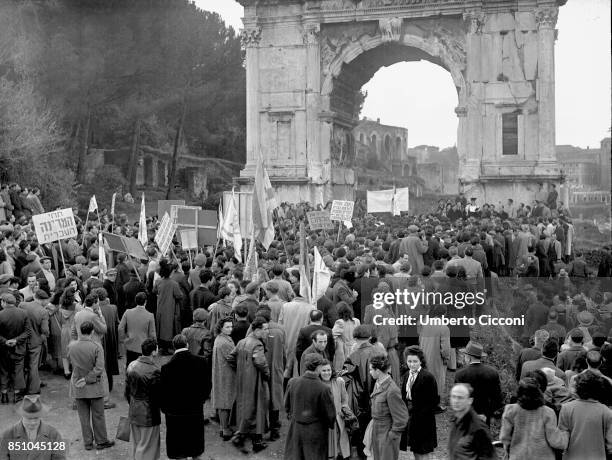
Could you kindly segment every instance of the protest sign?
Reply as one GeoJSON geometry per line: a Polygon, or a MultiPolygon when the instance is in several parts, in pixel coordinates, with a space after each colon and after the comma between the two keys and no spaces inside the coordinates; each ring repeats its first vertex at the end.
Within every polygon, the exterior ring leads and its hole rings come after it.
{"type": "Polygon", "coordinates": [[[46,244],[52,242],[76,237],[78,233],[72,209],[68,208],[42,214],[32,216],[36,236],[39,244],[46,244]]]}
{"type": "Polygon", "coordinates": [[[218,216],[217,211],[206,210],[202,210],[196,207],[179,207],[177,210],[176,226],[178,230],[191,229],[196,230],[196,239],[198,245],[203,246],[217,243],[217,238],[218,216]]]}
{"type": "Polygon", "coordinates": [[[187,250],[192,249],[198,249],[197,233],[195,229],[183,229],[179,231],[179,235],[182,248],[187,250]]]}
{"type": "Polygon", "coordinates": [[[349,221],[352,219],[354,207],[354,201],[350,201],[334,200],[332,203],[332,207],[330,213],[330,219],[338,221],[349,221]]]}
{"type": "Polygon", "coordinates": [[[169,214],[165,213],[161,221],[161,224],[155,236],[155,241],[159,248],[162,256],[165,256],[169,248],[173,238],[177,226],[171,222],[169,214]]]}
{"type": "Polygon", "coordinates": [[[173,224],[179,224],[178,219],[178,215],[179,209],[191,210],[194,211],[201,211],[202,209],[201,207],[197,206],[175,205],[171,205],[170,212],[170,217],[173,224]]]}
{"type": "Polygon", "coordinates": [[[329,229],[333,229],[335,227],[331,221],[329,211],[312,211],[307,213],[308,222],[311,230],[329,229]]]}
{"type": "Polygon", "coordinates": [[[110,251],[121,252],[140,260],[147,260],[148,258],[140,241],[134,238],[128,238],[123,236],[105,232],[102,233],[110,251]]]}

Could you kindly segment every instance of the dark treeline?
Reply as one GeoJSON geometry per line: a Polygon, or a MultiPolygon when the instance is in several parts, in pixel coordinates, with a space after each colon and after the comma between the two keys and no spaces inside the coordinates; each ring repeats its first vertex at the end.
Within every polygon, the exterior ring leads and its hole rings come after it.
{"type": "Polygon", "coordinates": [[[196,155],[216,156],[236,161],[244,161],[245,127],[245,78],[239,38],[234,30],[226,26],[217,14],[203,11],[186,0],[60,0],[29,2],[6,0],[0,3],[0,182],[15,181],[40,185],[44,195],[56,201],[70,201],[70,184],[82,182],[87,153],[90,148],[131,148],[133,153],[142,145],[171,152],[183,110],[185,114],[180,143],[181,150],[196,155]]]}

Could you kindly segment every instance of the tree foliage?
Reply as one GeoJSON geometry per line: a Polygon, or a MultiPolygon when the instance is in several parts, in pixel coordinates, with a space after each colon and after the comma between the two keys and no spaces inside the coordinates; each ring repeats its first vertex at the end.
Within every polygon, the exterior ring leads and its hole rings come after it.
{"type": "Polygon", "coordinates": [[[137,118],[141,121],[139,144],[170,151],[184,100],[187,108],[182,148],[193,154],[221,157],[242,162],[245,154],[245,75],[238,36],[232,28],[228,28],[217,14],[203,11],[187,0],[61,0],[24,2],[16,0],[0,1],[0,98],[9,103],[0,107],[0,127],[3,137],[0,149],[4,166],[16,167],[6,162],[9,154],[26,159],[51,154],[73,171],[89,147],[115,148],[131,146],[137,118]]]}

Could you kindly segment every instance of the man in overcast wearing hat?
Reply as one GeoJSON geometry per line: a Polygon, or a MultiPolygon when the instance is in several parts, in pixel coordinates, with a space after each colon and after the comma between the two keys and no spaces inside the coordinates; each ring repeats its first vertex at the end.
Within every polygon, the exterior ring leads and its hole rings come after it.
{"type": "Polygon", "coordinates": [[[19,459],[34,458],[38,460],[59,460],[66,459],[67,443],[63,441],[58,430],[42,421],[42,417],[49,412],[48,407],[41,402],[39,395],[26,395],[17,412],[22,418],[19,422],[3,432],[0,438],[0,459],[19,459]],[[20,446],[24,443],[44,443],[45,447],[49,445],[54,449],[39,449],[35,451],[24,449],[18,450],[10,448],[9,443],[16,443],[20,446]]]}
{"type": "Polygon", "coordinates": [[[428,244],[424,235],[419,236],[418,233],[419,228],[415,225],[410,225],[408,228],[408,236],[401,241],[399,249],[399,255],[401,258],[404,254],[408,254],[409,258],[408,259],[412,268],[412,274],[416,275],[420,275],[424,265],[423,254],[428,250],[428,244]]]}
{"type": "Polygon", "coordinates": [[[29,320],[26,311],[16,307],[16,298],[11,294],[6,293],[0,296],[1,309],[0,315],[0,402],[6,405],[9,401],[8,395],[9,383],[12,382],[14,391],[14,402],[20,401],[23,397],[25,388],[24,369],[24,360],[26,351],[27,341],[31,333],[29,320]]]}
{"type": "Polygon", "coordinates": [[[473,389],[473,408],[478,415],[490,425],[490,419],[497,410],[503,407],[503,400],[500,383],[500,378],[496,369],[481,362],[482,357],[488,356],[483,351],[483,346],[479,343],[470,340],[465,349],[459,350],[465,355],[467,365],[456,372],[455,383],[469,383],[473,389]]]}

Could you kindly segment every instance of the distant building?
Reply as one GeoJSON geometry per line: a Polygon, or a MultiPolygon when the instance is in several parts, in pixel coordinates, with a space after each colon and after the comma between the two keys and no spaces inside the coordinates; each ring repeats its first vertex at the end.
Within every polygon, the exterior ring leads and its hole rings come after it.
{"type": "Polygon", "coordinates": [[[611,160],[610,147],[610,138],[606,138],[601,141],[600,149],[584,149],[569,145],[560,145],[556,146],[556,155],[562,171],[565,176],[565,182],[571,189],[578,190],[592,191],[597,190],[610,190],[610,164],[611,160]]]}

